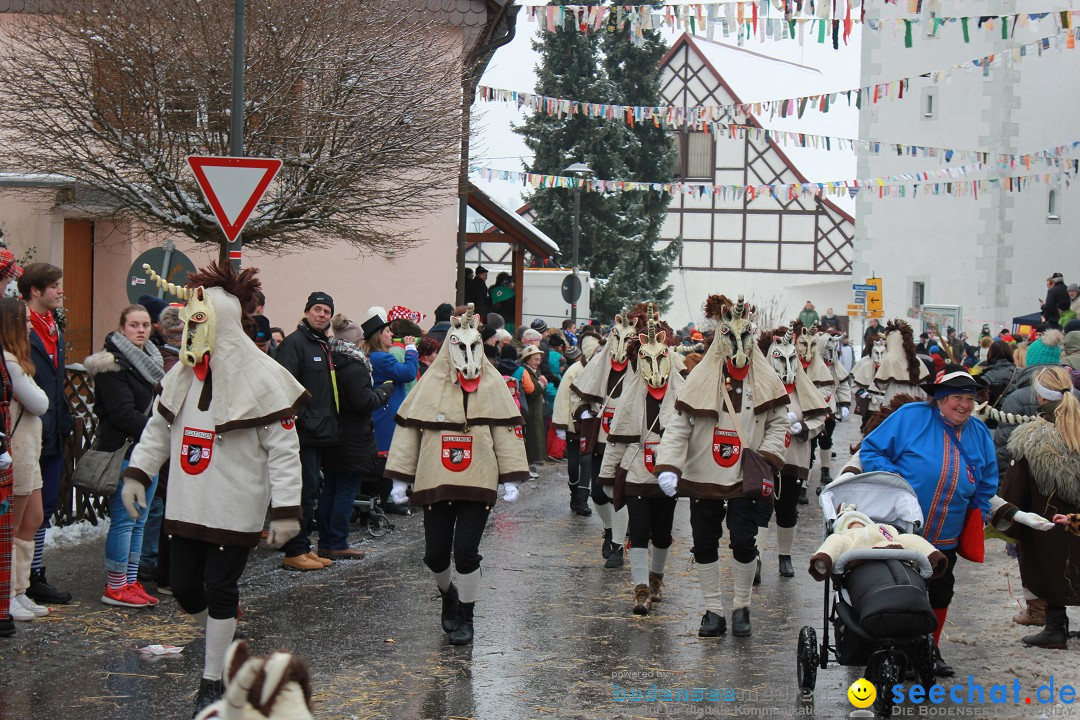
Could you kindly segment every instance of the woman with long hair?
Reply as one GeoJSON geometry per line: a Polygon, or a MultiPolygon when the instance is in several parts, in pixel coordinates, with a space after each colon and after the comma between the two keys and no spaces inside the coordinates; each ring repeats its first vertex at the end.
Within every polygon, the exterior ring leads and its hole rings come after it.
{"type": "MultiPolygon", "coordinates": [[[[95,393],[94,412],[98,418],[97,449],[108,452],[118,451],[128,440],[135,446],[147,424],[157,385],[164,376],[162,356],[149,340],[152,327],[149,314],[142,305],[129,305],[122,310],[118,328],[106,338],[103,350],[86,358],[84,364],[93,380],[95,393]]],[[[157,605],[157,598],[148,594],[138,580],[138,575],[145,525],[158,481],[156,474],[146,491],[145,505],[136,520],[130,517],[121,498],[122,483],[109,498],[110,526],[106,540],[107,587],[101,599],[104,604],[123,607],[144,607],[157,605]]],[[[131,449],[123,464],[126,469],[131,449]]]]}
{"type": "Polygon", "coordinates": [[[1018,540],[1020,570],[1023,586],[1046,604],[1045,626],[1042,631],[1022,638],[1024,645],[1053,649],[1065,649],[1068,636],[1066,606],[1080,605],[1080,538],[1063,527],[1041,533],[1020,522],[1023,516],[1032,514],[1075,528],[1080,526],[1069,521],[1080,511],[1080,407],[1067,372],[1062,367],[1046,366],[1035,373],[1032,387],[1038,403],[1038,420],[1021,426],[1011,434],[1007,446],[1012,462],[1006,471],[999,495],[1008,502],[994,512],[994,525],[1018,540]]]}
{"type": "Polygon", "coordinates": [[[0,339],[4,352],[5,364],[12,383],[13,397],[9,410],[12,425],[9,435],[9,445],[12,454],[14,543],[10,611],[14,620],[30,621],[48,614],[48,608],[35,603],[27,597],[34,546],[34,537],[43,520],[43,508],[41,495],[42,477],[38,460],[41,454],[42,428],[40,417],[49,409],[48,395],[33,380],[35,367],[30,355],[29,335],[30,329],[25,302],[16,298],[2,298],[0,302],[0,339]]]}
{"type": "Polygon", "coordinates": [[[989,392],[988,400],[992,406],[997,407],[999,401],[1010,388],[1019,373],[1019,369],[1014,361],[1013,348],[1008,342],[999,339],[992,342],[989,347],[986,360],[981,369],[980,377],[985,382],[989,392]]]}

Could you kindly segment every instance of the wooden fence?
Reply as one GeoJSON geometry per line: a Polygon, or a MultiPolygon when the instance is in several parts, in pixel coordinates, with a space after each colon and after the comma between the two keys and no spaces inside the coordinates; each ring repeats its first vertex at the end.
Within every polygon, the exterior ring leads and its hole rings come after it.
{"type": "Polygon", "coordinates": [[[86,450],[90,448],[97,432],[97,419],[92,410],[94,399],[93,383],[81,364],[66,367],[65,380],[65,395],[74,420],[74,432],[66,442],[64,463],[60,483],[58,508],[52,519],[53,525],[62,526],[85,520],[96,525],[99,518],[108,514],[108,499],[99,495],[86,493],[72,486],[71,479],[76,463],[86,450]]]}

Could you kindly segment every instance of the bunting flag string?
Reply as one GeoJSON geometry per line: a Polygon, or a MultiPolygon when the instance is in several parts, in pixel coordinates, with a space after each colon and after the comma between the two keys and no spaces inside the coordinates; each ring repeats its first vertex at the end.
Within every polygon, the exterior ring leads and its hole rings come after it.
{"type": "MultiPolygon", "coordinates": [[[[912,32],[914,27],[926,27],[926,35],[939,38],[944,27],[959,25],[964,43],[970,43],[972,25],[1006,40],[1017,32],[1049,18],[1060,30],[1075,27],[1080,11],[1071,9],[998,15],[940,16],[931,10],[926,16],[882,18],[865,18],[865,5],[854,13],[859,3],[849,0],[740,0],[716,0],[682,4],[605,6],[601,5],[533,5],[525,7],[528,21],[541,24],[550,33],[562,28],[586,33],[630,27],[634,42],[641,42],[647,30],[664,30],[704,34],[711,38],[719,31],[725,38],[736,37],[740,46],[748,39],[771,40],[797,40],[801,46],[808,36],[821,45],[831,40],[834,49],[838,49],[840,40],[847,44],[855,23],[877,32],[888,28],[904,33],[906,47],[913,47],[912,32]]],[[[909,0],[910,13],[920,13],[924,10],[922,0],[909,0]]],[[[925,9],[938,6],[931,0],[925,9]]]]}
{"type": "Polygon", "coordinates": [[[840,102],[856,108],[888,101],[893,102],[909,97],[910,84],[916,77],[929,78],[931,85],[940,84],[957,72],[981,71],[987,77],[992,67],[1010,63],[1017,64],[1030,55],[1039,56],[1053,49],[1058,52],[1075,49],[1075,41],[1080,35],[1079,26],[1011,48],[1007,51],[970,60],[917,76],[910,76],[866,86],[795,97],[720,105],[676,106],[628,106],[545,96],[485,86],[478,87],[477,96],[479,100],[509,102],[557,117],[580,114],[590,117],[625,119],[629,123],[651,123],[656,126],[679,127],[714,130],[741,115],[769,119],[793,117],[802,118],[808,109],[827,113],[840,102]]]}
{"type": "Polygon", "coordinates": [[[961,179],[971,173],[987,170],[980,164],[865,179],[821,182],[804,182],[751,185],[677,181],[653,182],[583,178],[470,166],[470,174],[487,181],[504,181],[537,189],[552,188],[579,189],[606,194],[620,192],[651,192],[687,195],[691,197],[716,197],[722,200],[751,201],[759,197],[770,197],[784,201],[802,198],[854,197],[860,195],[883,198],[902,198],[928,194],[978,198],[978,194],[1000,189],[1010,192],[1021,192],[1032,185],[1068,185],[1080,170],[1080,160],[1070,160],[1066,169],[1057,172],[974,179],[961,179]]]}
{"type": "Polygon", "coordinates": [[[901,156],[940,158],[946,163],[957,162],[992,164],[1003,170],[1011,170],[1021,166],[1029,170],[1035,162],[1058,168],[1066,155],[1080,147],[1080,140],[1023,154],[995,153],[978,150],[950,148],[884,140],[870,140],[766,128],[740,123],[720,121],[693,121],[693,118],[713,115],[715,106],[699,106],[691,108],[677,108],[673,106],[625,106],[616,104],[596,103],[538,95],[520,91],[478,86],[477,100],[483,102],[503,102],[553,117],[578,115],[624,121],[632,127],[636,124],[651,123],[656,127],[677,128],[696,125],[719,138],[742,140],[748,138],[760,143],[771,141],[782,147],[795,147],[831,151],[854,151],[858,153],[878,155],[884,152],[901,156]]]}

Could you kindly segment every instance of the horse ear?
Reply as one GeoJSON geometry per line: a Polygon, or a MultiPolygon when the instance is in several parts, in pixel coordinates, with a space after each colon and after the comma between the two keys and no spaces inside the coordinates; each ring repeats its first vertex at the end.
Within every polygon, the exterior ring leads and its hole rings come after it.
{"type": "Polygon", "coordinates": [[[622,318],[620,314],[616,314],[615,318],[614,320],[615,324],[622,324],[622,318]]]}
{"type": "Polygon", "coordinates": [[[656,339],[658,343],[665,344],[666,342],[666,331],[658,331],[656,334],[656,339]]]}
{"type": "Polygon", "coordinates": [[[646,334],[639,334],[638,337],[639,342],[641,345],[645,345],[648,343],[648,339],[646,334]]]}

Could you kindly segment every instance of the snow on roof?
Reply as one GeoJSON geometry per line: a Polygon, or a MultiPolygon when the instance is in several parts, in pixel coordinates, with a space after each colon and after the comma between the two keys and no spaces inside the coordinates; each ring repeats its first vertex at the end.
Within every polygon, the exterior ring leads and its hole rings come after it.
{"type": "Polygon", "coordinates": [[[826,76],[817,69],[775,58],[742,48],[692,36],[692,42],[715,69],[722,74],[724,80],[744,103],[810,94],[828,89],[826,76]]]}
{"type": "Polygon", "coordinates": [[[522,232],[536,239],[540,245],[545,246],[551,255],[557,255],[560,251],[559,247],[556,242],[519,214],[494,198],[489,194],[476,187],[474,183],[470,183],[470,192],[475,193],[502,215],[504,220],[517,228],[522,232]]]}

